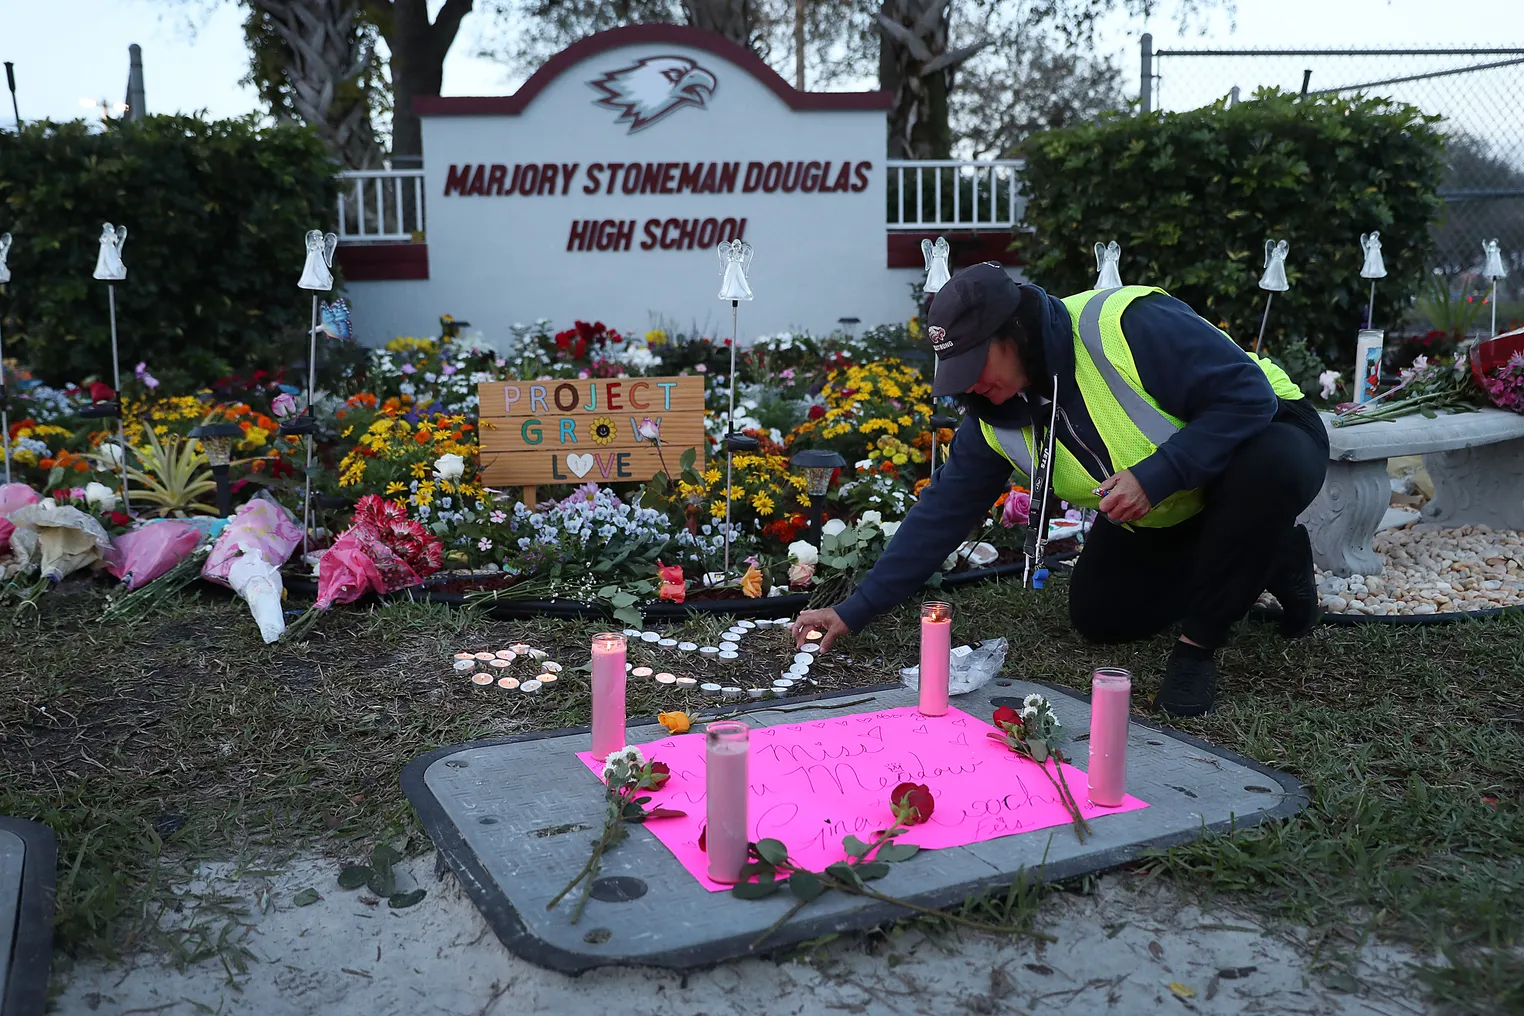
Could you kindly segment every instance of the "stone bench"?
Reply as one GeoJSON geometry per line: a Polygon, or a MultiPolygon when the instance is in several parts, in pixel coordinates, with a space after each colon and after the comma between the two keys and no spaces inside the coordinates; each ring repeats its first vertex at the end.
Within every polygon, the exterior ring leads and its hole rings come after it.
{"type": "Polygon", "coordinates": [[[1491,408],[1469,413],[1447,414],[1431,419],[1416,414],[1397,420],[1333,427],[1331,414],[1322,414],[1330,436],[1330,463],[1325,483],[1318,496],[1299,518],[1309,529],[1315,561],[1320,568],[1339,576],[1380,574],[1382,559],[1372,550],[1372,540],[1389,505],[1391,490],[1387,469],[1387,458],[1420,454],[1434,486],[1434,497],[1422,510],[1423,520],[1451,527],[1478,524],[1500,529],[1524,529],[1524,415],[1491,408]]]}

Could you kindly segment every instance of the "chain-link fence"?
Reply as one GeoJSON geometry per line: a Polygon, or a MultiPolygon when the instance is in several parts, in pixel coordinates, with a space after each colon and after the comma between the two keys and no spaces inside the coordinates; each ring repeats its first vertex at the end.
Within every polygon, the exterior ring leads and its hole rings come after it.
{"type": "Polygon", "coordinates": [[[1446,208],[1435,230],[1439,258],[1435,267],[1451,276],[1481,269],[1483,239],[1498,238],[1509,268],[1507,297],[1524,296],[1524,49],[1210,50],[1179,49],[1152,51],[1146,37],[1143,46],[1144,108],[1187,110],[1223,99],[1249,99],[1257,88],[1273,86],[1295,92],[1333,94],[1361,92],[1406,102],[1443,119],[1441,127],[1449,139],[1450,166],[1442,190],[1446,208]]]}

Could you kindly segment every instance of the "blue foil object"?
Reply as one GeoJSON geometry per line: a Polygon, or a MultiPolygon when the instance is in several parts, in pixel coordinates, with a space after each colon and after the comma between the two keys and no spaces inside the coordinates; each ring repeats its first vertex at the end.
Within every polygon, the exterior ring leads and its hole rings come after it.
{"type": "Polygon", "coordinates": [[[1045,588],[1045,582],[1049,575],[1049,571],[1045,568],[1039,568],[1034,571],[1032,578],[1032,587],[1035,589],[1041,589],[1045,588]]]}

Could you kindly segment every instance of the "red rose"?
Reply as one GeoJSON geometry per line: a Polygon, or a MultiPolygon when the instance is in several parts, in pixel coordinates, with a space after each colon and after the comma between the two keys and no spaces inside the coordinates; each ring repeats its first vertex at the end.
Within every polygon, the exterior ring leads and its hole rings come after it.
{"type": "Polygon", "coordinates": [[[115,391],[109,386],[101,382],[91,382],[89,385],[89,396],[92,402],[100,402],[112,400],[115,396],[115,391]]]}
{"type": "Polygon", "coordinates": [[[117,526],[126,526],[130,524],[131,520],[130,516],[118,511],[111,511],[107,516],[112,525],[117,526]]]}
{"type": "Polygon", "coordinates": [[[1010,707],[1006,706],[1001,706],[996,709],[993,715],[993,721],[994,725],[1003,729],[1006,724],[1020,724],[1020,717],[1018,712],[1010,707]]]}
{"type": "Polygon", "coordinates": [[[667,763],[659,761],[652,761],[649,766],[652,775],[651,781],[654,788],[658,788],[665,783],[670,776],[670,769],[667,763]]]}
{"type": "Polygon", "coordinates": [[[929,788],[925,785],[906,782],[897,785],[891,793],[891,804],[899,821],[907,825],[921,824],[929,820],[934,811],[934,799],[929,788]]]}
{"type": "Polygon", "coordinates": [[[816,405],[809,408],[807,416],[811,420],[816,420],[824,417],[827,411],[824,406],[816,405]]]}

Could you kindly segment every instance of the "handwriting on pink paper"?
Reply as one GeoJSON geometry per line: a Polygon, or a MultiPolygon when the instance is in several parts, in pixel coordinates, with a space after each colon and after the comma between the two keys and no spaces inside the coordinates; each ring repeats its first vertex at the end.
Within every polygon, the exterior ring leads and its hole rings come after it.
{"type": "MultiPolygon", "coordinates": [[[[932,819],[902,835],[900,840],[927,848],[954,847],[1072,822],[1049,781],[1030,760],[1015,757],[1003,744],[986,737],[995,727],[951,707],[943,717],[928,717],[909,707],[800,723],[754,728],[751,733],[749,817],[750,839],[775,838],[785,842],[795,862],[817,871],[845,857],[840,840],[849,833],[867,841],[892,823],[888,795],[901,782],[926,783],[935,797],[932,819]]],[[[706,878],[707,860],[697,843],[705,821],[704,734],[690,733],[640,745],[647,758],[666,762],[672,775],[650,804],[685,810],[685,817],[652,820],[646,826],[711,892],[729,888],[706,878]]],[[[1086,775],[1067,765],[1064,773],[1087,819],[1148,807],[1130,795],[1119,808],[1095,808],[1085,800],[1086,775]]],[[[601,774],[603,764],[584,751],[578,755],[595,774],[601,774]]]]}

